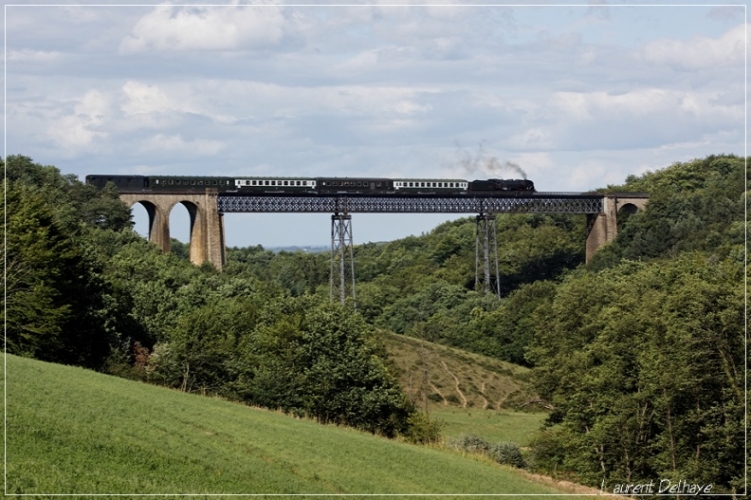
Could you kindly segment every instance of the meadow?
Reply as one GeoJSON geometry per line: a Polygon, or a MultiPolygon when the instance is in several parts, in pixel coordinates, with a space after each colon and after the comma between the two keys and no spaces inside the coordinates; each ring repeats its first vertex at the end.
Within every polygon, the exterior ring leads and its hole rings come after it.
{"type": "Polygon", "coordinates": [[[529,413],[499,410],[466,409],[450,407],[430,410],[430,418],[439,420],[442,424],[442,435],[448,439],[456,438],[462,435],[471,434],[477,435],[492,443],[511,441],[522,447],[529,445],[532,434],[540,428],[547,415],[546,413],[529,413]]]}
{"type": "Polygon", "coordinates": [[[108,376],[91,371],[7,355],[7,493],[12,494],[393,494],[437,493],[444,494],[549,494],[565,492],[526,478],[516,470],[442,448],[412,445],[345,428],[320,424],[274,412],[108,376]]]}

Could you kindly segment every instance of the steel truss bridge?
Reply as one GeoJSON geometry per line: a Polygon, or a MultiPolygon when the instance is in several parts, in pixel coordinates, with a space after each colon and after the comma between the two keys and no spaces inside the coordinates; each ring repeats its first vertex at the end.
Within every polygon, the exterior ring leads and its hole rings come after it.
{"type": "Polygon", "coordinates": [[[389,196],[262,196],[233,195],[220,193],[217,198],[217,209],[223,213],[259,212],[263,213],[280,212],[292,213],[321,212],[338,214],[365,213],[466,213],[470,214],[501,213],[597,214],[603,213],[603,195],[571,193],[541,193],[505,196],[462,196],[448,197],[426,196],[419,197],[389,196]]]}
{"type": "Polygon", "coordinates": [[[244,212],[269,213],[300,213],[319,212],[332,213],[330,289],[331,300],[339,299],[343,305],[349,297],[356,305],[355,278],[352,233],[352,213],[458,213],[477,214],[476,253],[476,272],[475,287],[500,295],[500,280],[498,266],[498,251],[494,213],[584,214],[591,218],[603,212],[603,196],[574,193],[545,193],[513,194],[490,196],[352,196],[254,196],[219,193],[217,197],[217,208],[220,213],[244,212]]]}

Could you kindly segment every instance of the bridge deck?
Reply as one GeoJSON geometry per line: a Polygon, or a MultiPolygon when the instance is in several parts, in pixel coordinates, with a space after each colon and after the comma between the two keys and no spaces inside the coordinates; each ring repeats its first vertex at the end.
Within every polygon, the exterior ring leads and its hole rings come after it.
{"type": "Polygon", "coordinates": [[[247,212],[317,212],[340,213],[500,213],[508,212],[533,213],[597,214],[602,212],[602,195],[574,193],[537,193],[515,196],[431,197],[343,196],[251,196],[218,194],[218,208],[220,212],[230,213],[247,212]]]}

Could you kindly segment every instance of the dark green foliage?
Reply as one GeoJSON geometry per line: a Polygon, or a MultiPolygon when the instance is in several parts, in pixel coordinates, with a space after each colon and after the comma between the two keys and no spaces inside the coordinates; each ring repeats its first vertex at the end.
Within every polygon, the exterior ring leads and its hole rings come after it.
{"type": "Polygon", "coordinates": [[[442,432],[443,424],[439,419],[431,420],[428,414],[421,412],[415,412],[408,418],[408,426],[407,430],[404,434],[405,438],[410,442],[416,444],[427,444],[440,442],[442,432]]]}
{"type": "Polygon", "coordinates": [[[182,242],[174,238],[170,238],[170,254],[183,260],[190,261],[190,245],[182,242]]]}
{"type": "Polygon", "coordinates": [[[483,353],[526,366],[530,364],[525,355],[527,345],[531,342],[537,325],[534,312],[541,308],[547,307],[554,296],[556,291],[556,284],[549,281],[538,281],[521,287],[510,294],[507,299],[503,301],[497,309],[486,312],[476,311],[476,315],[472,322],[481,333],[484,338],[484,342],[477,341],[478,345],[482,346],[483,353]]]}
{"type": "Polygon", "coordinates": [[[518,446],[514,443],[510,442],[501,442],[492,446],[488,452],[489,456],[494,459],[498,464],[509,465],[519,468],[525,468],[525,461],[518,446]]]}
{"type": "Polygon", "coordinates": [[[294,296],[300,296],[306,293],[315,293],[319,286],[329,284],[329,254],[325,253],[315,254],[306,253],[301,251],[276,253],[264,249],[260,245],[255,247],[237,248],[228,248],[227,253],[228,265],[224,272],[231,274],[249,275],[268,283],[272,283],[276,286],[294,296]]]}
{"type": "Polygon", "coordinates": [[[595,254],[589,266],[593,271],[616,265],[621,258],[635,260],[676,256],[681,253],[698,250],[715,253],[720,259],[731,257],[742,262],[744,238],[744,159],[732,156],[710,156],[704,159],[675,164],[668,168],[654,173],[649,172],[640,177],[630,177],[624,186],[611,186],[607,189],[614,192],[631,191],[647,192],[650,196],[647,211],[628,217],[622,224],[619,217],[619,235],[612,244],[595,254]]]}
{"type": "Polygon", "coordinates": [[[297,300],[285,299],[265,303],[234,298],[203,306],[178,319],[164,342],[156,345],[147,366],[149,379],[186,391],[217,394],[251,404],[315,418],[321,421],[347,425],[390,436],[409,431],[408,419],[414,411],[395,381],[387,371],[369,330],[360,317],[337,305],[321,304],[308,296],[297,300]]]}
{"type": "Polygon", "coordinates": [[[7,268],[7,346],[9,352],[46,360],[99,368],[118,339],[112,289],[101,275],[101,266],[88,242],[89,235],[97,228],[129,226],[130,217],[126,207],[110,194],[92,192],[74,178],[61,176],[57,169],[34,164],[28,157],[8,157],[7,174],[4,184],[7,191],[7,223],[5,227],[7,268]]]}
{"type": "Polygon", "coordinates": [[[595,485],[605,479],[609,482],[638,482],[656,477],[681,478],[726,489],[743,474],[743,309],[743,268],[731,260],[719,262],[705,254],[686,254],[676,259],[647,263],[625,262],[611,270],[573,275],[560,286],[550,306],[537,309],[534,316],[539,326],[528,354],[534,364],[533,383],[542,398],[556,406],[548,422],[552,427],[533,444],[536,464],[544,469],[570,471],[580,480],[595,485]]]}

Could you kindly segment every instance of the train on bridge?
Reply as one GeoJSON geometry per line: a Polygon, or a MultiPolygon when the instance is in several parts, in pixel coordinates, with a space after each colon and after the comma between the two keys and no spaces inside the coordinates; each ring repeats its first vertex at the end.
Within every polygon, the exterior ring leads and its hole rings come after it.
{"type": "Polygon", "coordinates": [[[459,179],[400,179],[378,178],[322,177],[198,177],[176,176],[100,175],[87,175],[85,183],[102,188],[110,181],[123,193],[141,192],[158,193],[203,191],[207,188],[215,188],[224,195],[262,196],[283,196],[287,195],[320,196],[407,196],[504,195],[511,196],[535,192],[534,182],[526,179],[491,179],[470,181],[459,179]]]}

